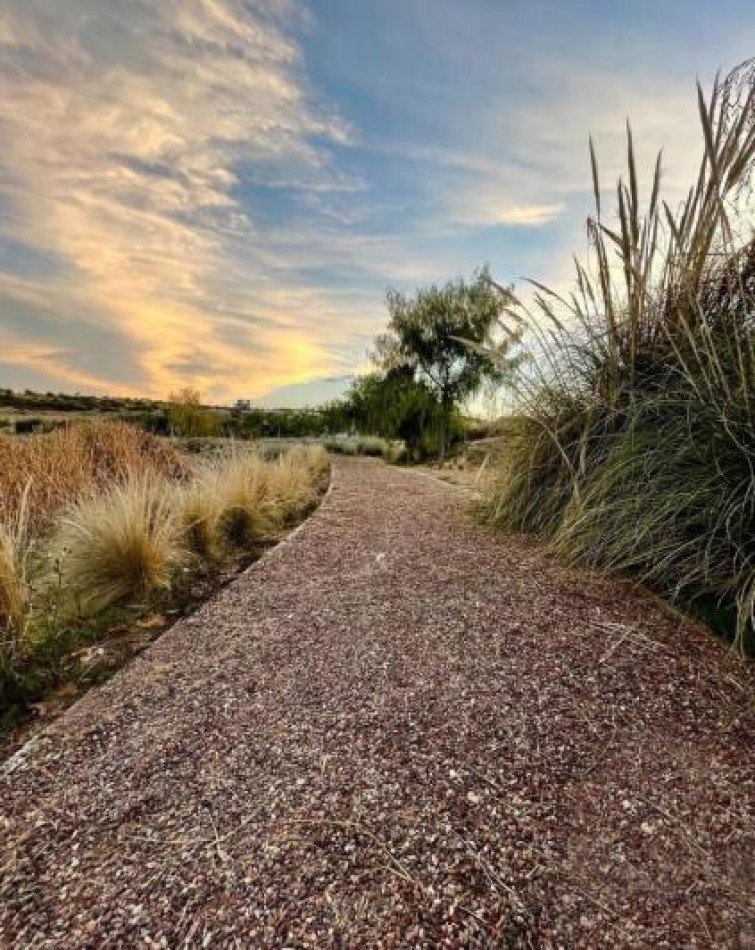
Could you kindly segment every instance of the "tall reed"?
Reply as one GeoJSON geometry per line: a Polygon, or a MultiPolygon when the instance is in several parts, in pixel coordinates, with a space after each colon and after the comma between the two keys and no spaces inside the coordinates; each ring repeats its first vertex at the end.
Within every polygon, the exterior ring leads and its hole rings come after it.
{"type": "Polygon", "coordinates": [[[755,163],[755,93],[747,63],[724,80],[717,80],[709,99],[697,88],[703,155],[696,180],[678,209],[662,201],[659,156],[646,205],[642,205],[632,134],[628,129],[627,175],[617,186],[615,219],[605,218],[597,157],[590,143],[595,213],[588,221],[589,256],[586,264],[577,262],[574,289],[561,295],[536,282],[532,306],[517,303],[508,314],[527,327],[535,359],[518,380],[519,411],[509,427],[508,446],[485,508],[491,521],[507,529],[533,532],[548,540],[564,558],[607,569],[630,572],[674,599],[729,616],[734,641],[741,649],[752,634],[755,605],[755,245],[750,227],[752,174],[755,163]]]}

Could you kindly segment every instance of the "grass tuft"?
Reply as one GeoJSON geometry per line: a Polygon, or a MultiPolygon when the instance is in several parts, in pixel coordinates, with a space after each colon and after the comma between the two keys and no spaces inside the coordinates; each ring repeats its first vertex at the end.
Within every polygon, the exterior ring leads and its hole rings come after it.
{"type": "Polygon", "coordinates": [[[519,409],[506,428],[506,447],[485,506],[489,520],[505,529],[536,533],[568,561],[635,575],[671,599],[704,613],[730,617],[730,636],[740,650],[753,643],[755,620],[755,246],[752,236],[752,175],[755,164],[755,87],[741,69],[715,85],[709,101],[699,94],[703,156],[698,177],[678,211],[661,199],[661,164],[657,162],[646,205],[641,206],[632,138],[628,141],[628,180],[617,185],[615,222],[603,217],[597,158],[590,148],[597,212],[588,222],[590,256],[586,266],[578,263],[574,292],[563,296],[536,284],[533,305],[525,313],[534,360],[518,378],[519,409]]]}
{"type": "Polygon", "coordinates": [[[140,600],[161,589],[169,587],[173,573],[183,560],[182,528],[174,502],[175,497],[166,479],[151,473],[133,473],[101,494],[80,500],[62,521],[55,546],[60,555],[65,580],[84,609],[91,611],[130,599],[140,600]]]}
{"type": "Polygon", "coordinates": [[[30,585],[29,581],[31,546],[28,530],[28,487],[22,495],[21,501],[12,518],[0,521],[0,638],[0,668],[11,668],[16,664],[22,652],[31,605],[30,585]]]}
{"type": "Polygon", "coordinates": [[[218,525],[222,542],[237,548],[248,546],[265,537],[274,526],[275,519],[268,492],[270,463],[256,453],[233,449],[228,455],[216,461],[214,472],[210,473],[206,482],[206,489],[215,493],[220,512],[218,525]]]}
{"type": "Polygon", "coordinates": [[[311,445],[295,447],[288,452],[283,454],[269,466],[267,497],[276,520],[283,524],[299,517],[311,506],[315,499],[318,482],[329,466],[327,451],[321,446],[311,445]]]}
{"type": "Polygon", "coordinates": [[[183,542],[189,551],[207,565],[211,566],[218,562],[222,556],[220,529],[223,517],[222,493],[220,489],[220,474],[214,466],[206,464],[201,467],[192,481],[176,488],[174,498],[177,513],[182,529],[183,542]]]}

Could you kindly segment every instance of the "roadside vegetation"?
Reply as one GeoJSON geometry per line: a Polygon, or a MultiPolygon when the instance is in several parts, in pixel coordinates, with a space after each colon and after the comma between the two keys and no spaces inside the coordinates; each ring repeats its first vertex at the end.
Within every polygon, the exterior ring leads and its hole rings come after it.
{"type": "MultiPolygon", "coordinates": [[[[181,451],[203,455],[223,451],[230,438],[237,442],[253,442],[260,451],[271,456],[296,442],[317,442],[337,454],[379,456],[393,462],[422,462],[439,456],[443,431],[444,453],[451,447],[486,434],[487,428],[482,422],[464,415],[455,397],[442,412],[443,401],[425,378],[420,378],[415,359],[403,355],[401,365],[390,365],[377,357],[374,371],[355,378],[344,397],[318,406],[295,408],[221,407],[205,404],[198,390],[188,386],[174,392],[163,402],[49,394],[19,393],[0,389],[0,433],[24,436],[61,431],[88,421],[124,422],[150,434],[172,440],[181,451]]],[[[486,359],[488,385],[500,370],[486,359]]],[[[458,341],[450,340],[451,345],[467,359],[465,349],[458,341]]]]}
{"type": "Polygon", "coordinates": [[[633,576],[709,621],[733,640],[738,650],[752,649],[755,612],[755,246],[752,229],[752,175],[755,162],[755,93],[750,62],[716,84],[709,100],[698,92],[703,157],[697,178],[678,207],[663,201],[660,156],[643,204],[630,131],[627,176],[617,187],[614,214],[607,214],[596,155],[592,154],[595,212],[588,222],[590,260],[577,266],[575,288],[565,295],[536,284],[532,306],[508,305],[508,319],[530,343],[533,360],[517,378],[518,409],[508,422],[495,482],[485,505],[489,521],[505,530],[530,532],[543,539],[565,560],[633,576]]]}
{"type": "Polygon", "coordinates": [[[480,422],[466,417],[462,411],[468,400],[487,388],[493,390],[511,378],[520,361],[517,335],[499,339],[493,359],[490,350],[508,301],[508,291],[493,284],[487,268],[481,268],[468,279],[458,278],[442,286],[421,287],[412,296],[390,288],[385,299],[389,317],[387,331],[376,338],[373,356],[374,370],[355,380],[344,402],[345,415],[354,430],[400,444],[404,450],[388,454],[392,461],[423,462],[432,459],[442,466],[452,446],[480,435],[480,422]]]}
{"type": "Polygon", "coordinates": [[[266,459],[250,446],[228,443],[224,450],[206,458],[185,456],[170,443],[124,423],[85,423],[48,434],[19,437],[0,436],[0,726],[12,725],[31,706],[62,690],[74,696],[82,686],[99,679],[151,640],[179,614],[191,608],[248,563],[312,508],[327,481],[328,455],[321,446],[294,446],[266,459]]]}

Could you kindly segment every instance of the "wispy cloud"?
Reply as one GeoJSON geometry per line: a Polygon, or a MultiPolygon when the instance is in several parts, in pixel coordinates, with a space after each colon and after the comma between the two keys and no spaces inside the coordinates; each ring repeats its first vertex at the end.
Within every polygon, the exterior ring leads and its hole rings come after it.
{"type": "MultiPolygon", "coordinates": [[[[5,237],[53,255],[58,265],[56,277],[39,276],[92,321],[113,324],[130,343],[124,357],[138,364],[135,387],[154,392],[167,389],[183,372],[206,389],[263,389],[278,381],[283,364],[292,380],[332,368],[329,354],[305,327],[297,334],[255,324],[275,302],[264,292],[248,307],[246,331],[230,342],[215,315],[222,306],[221,286],[230,248],[259,240],[255,222],[239,199],[239,167],[247,164],[311,188],[343,190],[345,183],[332,169],[323,143],[348,141],[349,129],[337,116],[314,105],[301,69],[300,53],[282,18],[296,11],[290,4],[246,4],[236,0],[193,0],[144,2],[72,0],[62,22],[56,0],[11,0],[0,29],[4,66],[0,74],[3,196],[13,212],[6,218],[5,237]]],[[[59,349],[31,348],[35,364],[63,379],[59,349]]],[[[35,293],[31,280],[24,293],[35,293]]]]}
{"type": "Polygon", "coordinates": [[[0,30],[0,371],[20,383],[162,395],[184,381],[200,386],[211,398],[313,391],[311,381],[348,375],[361,365],[371,337],[384,322],[383,293],[389,283],[408,288],[456,275],[488,260],[503,281],[529,275],[561,283],[591,202],[587,134],[595,135],[606,190],[613,187],[625,154],[623,118],[633,118],[640,168],[649,175],[656,149],[665,148],[667,196],[674,200],[693,172],[701,151],[694,105],[694,75],[733,61],[753,41],[733,14],[739,0],[721,0],[729,12],[716,17],[717,33],[704,51],[694,39],[706,12],[672,0],[678,23],[648,8],[641,29],[627,12],[585,2],[500,4],[477,0],[407,0],[403,3],[357,4],[349,0],[41,0],[1,0],[0,30]],[[679,27],[689,23],[686,48],[679,27]]]}

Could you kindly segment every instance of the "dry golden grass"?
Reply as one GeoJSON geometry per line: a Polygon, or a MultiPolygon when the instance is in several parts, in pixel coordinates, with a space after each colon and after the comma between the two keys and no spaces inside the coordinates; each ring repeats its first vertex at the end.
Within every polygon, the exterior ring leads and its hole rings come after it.
{"type": "Polygon", "coordinates": [[[30,532],[36,536],[48,533],[56,516],[83,494],[102,488],[130,473],[153,471],[168,477],[176,477],[185,474],[188,468],[181,456],[172,446],[137,428],[123,423],[81,423],[62,429],[50,434],[21,437],[0,435],[0,516],[11,523],[17,517],[24,495],[28,491],[27,507],[30,532]]]}
{"type": "Polygon", "coordinates": [[[274,526],[275,518],[269,499],[269,479],[270,463],[257,454],[233,451],[227,456],[216,460],[214,467],[205,477],[205,490],[214,493],[220,509],[219,528],[223,542],[235,546],[242,547],[268,534],[274,526]]]}
{"type": "Polygon", "coordinates": [[[327,452],[320,446],[296,446],[274,460],[267,460],[255,452],[245,452],[235,447],[206,463],[196,473],[192,480],[178,489],[175,501],[185,533],[185,543],[190,552],[210,564],[218,559],[228,545],[239,547],[265,539],[294,517],[304,512],[315,500],[318,484],[329,464],[327,452]]]}
{"type": "Polygon", "coordinates": [[[129,475],[103,492],[80,500],[62,520],[54,542],[54,549],[60,558],[64,580],[83,608],[94,610],[128,599],[141,599],[155,591],[170,586],[173,572],[184,560],[183,532],[170,483],[160,475],[147,471],[129,475]]]}
{"type": "Polygon", "coordinates": [[[30,548],[27,520],[28,502],[28,492],[24,491],[14,519],[0,521],[0,665],[12,665],[21,651],[26,630],[30,606],[29,566],[30,548]]]}
{"type": "Polygon", "coordinates": [[[189,552],[208,564],[214,564],[222,555],[222,546],[220,542],[220,530],[223,514],[222,499],[218,491],[218,480],[215,466],[204,466],[189,483],[179,486],[174,493],[174,504],[182,527],[184,543],[189,552]]]}
{"type": "Polygon", "coordinates": [[[175,570],[192,554],[209,566],[221,559],[228,548],[241,548],[265,539],[287,521],[303,513],[315,498],[318,481],[328,464],[327,454],[320,448],[296,447],[272,462],[253,452],[232,451],[205,464],[191,480],[177,485],[149,470],[129,473],[127,477],[102,491],[79,500],[62,520],[53,546],[62,566],[64,578],[83,605],[95,609],[123,600],[143,598],[158,589],[169,587],[175,570]]]}
{"type": "Polygon", "coordinates": [[[304,511],[314,500],[319,476],[326,470],[329,463],[326,451],[320,446],[296,446],[273,462],[268,463],[268,479],[267,496],[271,509],[280,522],[284,522],[304,511]]]}
{"type": "Polygon", "coordinates": [[[47,646],[67,624],[85,614],[94,615],[108,606],[150,602],[159,591],[177,594],[176,582],[215,573],[225,565],[233,565],[278,535],[279,528],[312,505],[329,459],[323,449],[296,447],[274,461],[232,445],[228,452],[200,465],[183,459],[174,448],[125,425],[102,424],[81,426],[49,436],[0,440],[7,464],[0,474],[0,487],[6,502],[0,513],[0,705],[4,689],[18,673],[34,656],[42,628],[47,646]]]}

